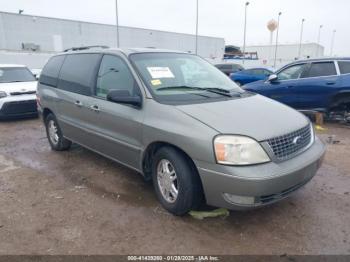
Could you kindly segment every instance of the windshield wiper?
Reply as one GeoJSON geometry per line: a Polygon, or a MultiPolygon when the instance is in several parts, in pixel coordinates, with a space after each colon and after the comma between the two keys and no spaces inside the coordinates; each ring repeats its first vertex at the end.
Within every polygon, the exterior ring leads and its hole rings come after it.
{"type": "Polygon", "coordinates": [[[165,90],[180,89],[185,89],[194,90],[198,90],[202,91],[202,90],[213,93],[219,94],[225,96],[232,97],[232,93],[230,92],[231,91],[226,89],[213,87],[211,88],[203,88],[199,87],[182,85],[183,86],[173,86],[163,87],[156,90],[159,91],[165,90]]]}

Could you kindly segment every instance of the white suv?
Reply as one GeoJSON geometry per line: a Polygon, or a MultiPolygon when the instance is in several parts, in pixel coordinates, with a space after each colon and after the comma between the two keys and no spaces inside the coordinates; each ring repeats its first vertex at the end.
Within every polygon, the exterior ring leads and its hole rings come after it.
{"type": "Polygon", "coordinates": [[[37,83],[36,79],[29,69],[23,65],[14,65],[0,64],[0,119],[20,117],[35,116],[37,115],[36,93],[37,83]]]}

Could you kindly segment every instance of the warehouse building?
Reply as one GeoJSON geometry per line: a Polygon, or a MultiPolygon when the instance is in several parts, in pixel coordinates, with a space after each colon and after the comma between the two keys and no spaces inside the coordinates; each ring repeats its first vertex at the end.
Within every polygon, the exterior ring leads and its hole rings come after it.
{"type": "MultiPolygon", "coordinates": [[[[115,25],[102,24],[37,16],[0,12],[0,54],[0,60],[15,59],[23,59],[30,62],[33,58],[37,57],[36,53],[40,53],[39,60],[50,55],[55,52],[59,52],[72,47],[94,45],[105,45],[113,47],[117,46],[117,31],[115,25]],[[23,52],[30,52],[30,54],[23,54],[23,52]]],[[[138,47],[161,48],[177,50],[191,53],[195,53],[195,35],[178,33],[147,29],[119,26],[119,41],[120,47],[138,47]]],[[[222,60],[225,46],[224,38],[220,38],[204,36],[198,36],[198,54],[203,57],[213,62],[222,60]]]]}

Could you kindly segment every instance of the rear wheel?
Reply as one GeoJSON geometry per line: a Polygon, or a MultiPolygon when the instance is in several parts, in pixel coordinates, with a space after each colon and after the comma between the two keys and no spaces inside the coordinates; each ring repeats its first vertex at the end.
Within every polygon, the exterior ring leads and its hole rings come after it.
{"type": "Polygon", "coordinates": [[[154,156],[152,168],[152,175],[153,183],[156,193],[158,199],[164,208],[171,213],[175,215],[183,215],[190,211],[190,210],[198,208],[202,201],[203,197],[201,183],[197,171],[189,159],[181,152],[171,147],[163,147],[158,150],[154,156]]]}
{"type": "Polygon", "coordinates": [[[56,118],[52,113],[49,113],[45,119],[45,124],[47,136],[49,142],[52,149],[56,151],[60,151],[67,150],[69,149],[71,145],[71,141],[63,137],[63,135],[56,118]]]}

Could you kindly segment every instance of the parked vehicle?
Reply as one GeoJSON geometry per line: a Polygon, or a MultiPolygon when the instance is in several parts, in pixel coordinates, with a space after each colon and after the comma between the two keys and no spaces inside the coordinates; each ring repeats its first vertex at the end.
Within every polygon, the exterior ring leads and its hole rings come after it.
{"type": "Polygon", "coordinates": [[[221,64],[216,64],[215,67],[217,67],[217,68],[228,76],[231,74],[239,71],[244,70],[244,67],[238,64],[230,63],[225,63],[221,64]]]}
{"type": "Polygon", "coordinates": [[[0,119],[12,118],[21,117],[30,117],[37,116],[36,94],[37,83],[35,78],[28,68],[23,65],[0,64],[0,119]]]}
{"type": "Polygon", "coordinates": [[[332,59],[327,58],[323,59],[318,59],[299,61],[294,62],[285,66],[279,70],[266,81],[255,82],[244,86],[245,90],[252,91],[274,99],[299,110],[309,110],[325,112],[328,114],[340,114],[347,118],[350,116],[350,58],[336,58],[332,59]]]}
{"type": "Polygon", "coordinates": [[[38,96],[39,108],[45,124],[48,140],[53,150],[67,150],[73,141],[139,172],[148,180],[152,179],[157,197],[165,209],[176,215],[182,215],[200,205],[204,199],[210,205],[235,209],[250,209],[273,203],[286,197],[304,185],[314,176],[322,161],[325,146],[314,134],[312,125],[304,115],[288,107],[259,95],[244,91],[209,63],[196,55],[150,49],[96,49],[76,52],[68,52],[53,56],[43,69],[38,86],[38,96]]]}
{"type": "Polygon", "coordinates": [[[249,68],[251,69],[247,69],[230,74],[230,78],[239,85],[241,86],[249,83],[261,80],[266,80],[272,73],[273,75],[273,71],[272,69],[264,68],[249,68]]]}

